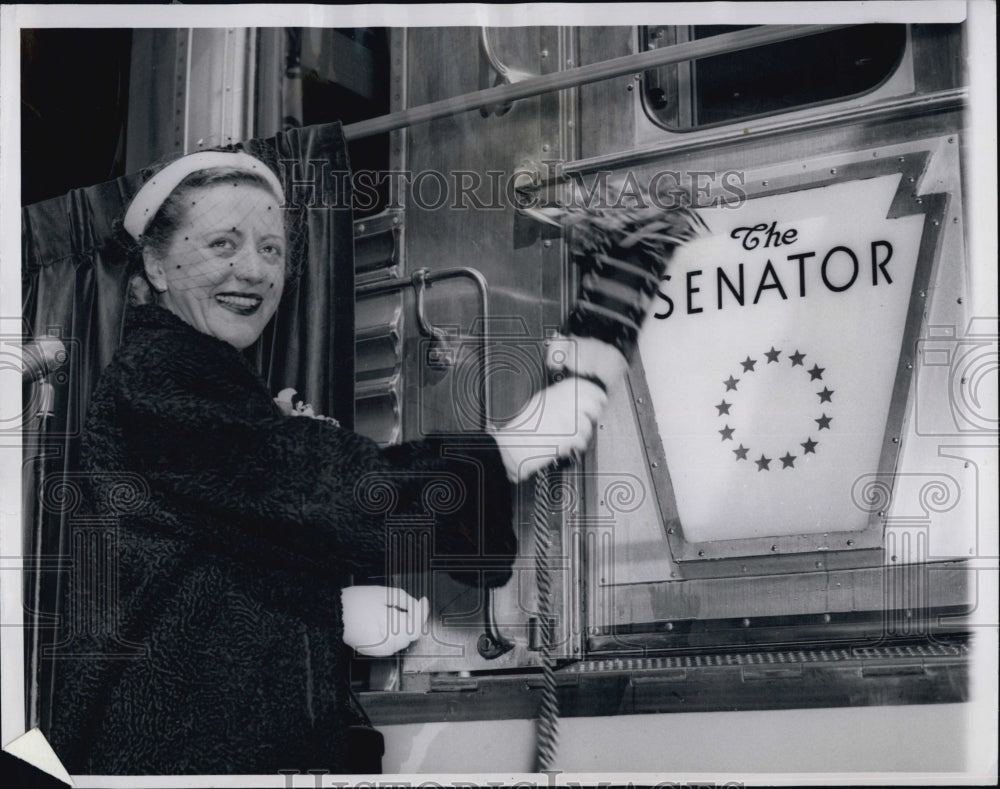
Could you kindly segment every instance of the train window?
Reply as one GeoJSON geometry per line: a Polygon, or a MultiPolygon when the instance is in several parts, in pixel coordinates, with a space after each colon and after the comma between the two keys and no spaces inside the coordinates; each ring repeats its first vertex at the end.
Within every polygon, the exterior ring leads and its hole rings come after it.
{"type": "MultiPolygon", "coordinates": [[[[906,25],[873,24],[863,25],[803,38],[662,67],[645,73],[643,97],[647,112],[658,123],[669,130],[683,131],[797,109],[863,94],[879,86],[894,72],[902,57],[906,42],[906,25]]],[[[641,28],[640,35],[644,51],[736,31],[750,26],[660,26],[641,28]]]]}

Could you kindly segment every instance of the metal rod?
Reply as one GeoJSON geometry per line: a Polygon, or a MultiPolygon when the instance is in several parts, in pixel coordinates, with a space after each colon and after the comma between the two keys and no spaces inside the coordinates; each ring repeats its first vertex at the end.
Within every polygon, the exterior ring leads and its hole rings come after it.
{"type": "Polygon", "coordinates": [[[824,33],[852,26],[851,25],[790,25],[762,26],[697,40],[680,43],[650,51],[625,56],[474,92],[346,125],[343,132],[348,141],[360,139],[486,106],[500,105],[520,99],[647,70],[658,67],[824,33]]]}

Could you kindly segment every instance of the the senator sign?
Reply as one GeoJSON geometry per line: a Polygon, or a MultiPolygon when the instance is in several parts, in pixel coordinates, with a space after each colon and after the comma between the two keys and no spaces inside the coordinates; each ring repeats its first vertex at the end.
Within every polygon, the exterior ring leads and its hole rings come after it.
{"type": "Polygon", "coordinates": [[[860,476],[878,471],[925,217],[919,213],[888,219],[901,176],[893,174],[751,199],[737,210],[718,208],[700,212],[713,234],[681,250],[660,289],[640,343],[640,352],[686,540],[701,541],[864,529],[868,515],[852,501],[852,488],[860,476]]]}

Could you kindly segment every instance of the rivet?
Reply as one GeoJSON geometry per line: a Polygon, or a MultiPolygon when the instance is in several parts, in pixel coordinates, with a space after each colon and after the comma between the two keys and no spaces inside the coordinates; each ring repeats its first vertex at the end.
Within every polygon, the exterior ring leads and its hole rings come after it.
{"type": "Polygon", "coordinates": [[[542,150],[547,153],[550,149],[550,145],[546,143],[542,145],[542,150]]]}
{"type": "Polygon", "coordinates": [[[897,437],[893,437],[892,442],[895,443],[899,443],[899,438],[897,437]]]}
{"type": "Polygon", "coordinates": [[[671,631],[675,628],[674,627],[673,623],[670,622],[666,623],[665,628],[667,631],[671,631]]]}
{"type": "Polygon", "coordinates": [[[744,564],[741,568],[742,572],[746,572],[748,571],[748,567],[745,565],[744,564]]]}
{"type": "Polygon", "coordinates": [[[604,424],[600,424],[599,427],[600,430],[604,430],[605,429],[605,425],[604,424]]]}
{"type": "Polygon", "coordinates": [[[644,402],[644,398],[640,396],[640,397],[637,398],[637,403],[639,404],[643,404],[644,402]]]}
{"type": "Polygon", "coordinates": [[[357,231],[360,232],[364,232],[365,228],[365,225],[366,224],[362,223],[357,226],[357,231]]]}
{"type": "Polygon", "coordinates": [[[823,567],[823,563],[821,561],[817,561],[816,563],[815,561],[815,566],[818,570],[819,569],[823,567]]]}
{"type": "Polygon", "coordinates": [[[633,86],[631,83],[626,86],[627,91],[633,91],[633,86]]]}
{"type": "Polygon", "coordinates": [[[395,226],[395,224],[399,224],[400,220],[401,219],[397,216],[395,216],[392,218],[392,222],[395,226]]]}
{"type": "Polygon", "coordinates": [[[948,143],[952,143],[954,142],[954,138],[953,137],[949,137],[947,140],[948,143]]]}
{"type": "Polygon", "coordinates": [[[906,369],[908,370],[912,370],[913,368],[913,367],[912,363],[907,363],[906,365],[906,369]]]}
{"type": "Polygon", "coordinates": [[[769,182],[767,180],[763,180],[765,181],[762,181],[762,186],[767,187],[769,182]]]}
{"type": "Polygon", "coordinates": [[[831,168],[830,170],[830,174],[836,174],[836,168],[831,168]]]}
{"type": "Polygon", "coordinates": [[[674,534],[675,532],[675,528],[671,527],[667,529],[669,535],[670,534],[674,534]]]}
{"type": "Polygon", "coordinates": [[[566,65],[571,67],[572,65],[573,67],[574,63],[573,59],[567,59],[566,64],[566,65]]]}
{"type": "Polygon", "coordinates": [[[567,121],[567,127],[570,128],[574,128],[575,126],[575,121],[571,120],[567,121]]]}
{"type": "Polygon", "coordinates": [[[922,290],[920,291],[919,292],[919,296],[922,298],[926,297],[926,291],[922,290]]]}
{"type": "Polygon", "coordinates": [[[898,159],[899,162],[903,162],[905,161],[905,157],[901,156],[898,159]]]}
{"type": "Polygon", "coordinates": [[[884,511],[878,511],[877,515],[881,518],[882,517],[884,517],[885,513],[884,511]]]}
{"type": "Polygon", "coordinates": [[[773,552],[777,552],[778,548],[777,549],[777,545],[772,545],[770,549],[773,552]]]}
{"type": "Polygon", "coordinates": [[[957,298],[957,304],[961,304],[963,303],[963,299],[961,297],[957,298]]]}
{"type": "Polygon", "coordinates": [[[549,52],[547,49],[543,49],[540,53],[541,58],[546,58],[549,56],[549,52]]]}
{"type": "Polygon", "coordinates": [[[751,623],[749,618],[744,618],[742,621],[742,625],[745,627],[749,627],[751,623]]]}
{"type": "Polygon", "coordinates": [[[890,558],[891,563],[892,562],[896,562],[897,561],[897,557],[896,555],[892,555],[890,558]]]}
{"type": "Polygon", "coordinates": [[[823,615],[823,622],[826,623],[830,623],[831,621],[831,617],[829,613],[823,615]]]}
{"type": "Polygon", "coordinates": [[[705,555],[705,551],[703,550],[699,550],[698,552],[698,556],[701,557],[702,557],[705,555]]]}
{"type": "Polygon", "coordinates": [[[656,461],[652,461],[650,465],[651,465],[652,468],[656,468],[658,467],[658,463],[656,461]]]}
{"type": "Polygon", "coordinates": [[[853,546],[855,543],[856,542],[852,539],[848,539],[846,544],[849,546],[853,546]]]}
{"type": "Polygon", "coordinates": [[[959,222],[959,218],[958,217],[954,217],[952,221],[953,221],[954,224],[956,224],[959,222]]]}
{"type": "Polygon", "coordinates": [[[918,197],[915,200],[915,201],[918,205],[921,204],[922,204],[922,199],[918,197]]]}
{"type": "Polygon", "coordinates": [[[873,155],[873,158],[877,158],[879,154],[878,155],[878,151],[874,151],[872,155],[873,155]]]}
{"type": "Polygon", "coordinates": [[[551,248],[552,244],[551,240],[546,240],[544,241],[543,242],[543,247],[547,249],[551,248]]]}

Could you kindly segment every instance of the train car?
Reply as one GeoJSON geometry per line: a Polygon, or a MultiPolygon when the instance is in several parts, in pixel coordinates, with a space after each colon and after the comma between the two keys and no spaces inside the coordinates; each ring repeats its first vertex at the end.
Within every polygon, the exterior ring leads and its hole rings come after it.
{"type": "MultiPolygon", "coordinates": [[[[353,193],[353,269],[333,277],[354,290],[320,353],[302,353],[293,366],[312,400],[384,447],[440,431],[463,432],[498,422],[532,434],[536,417],[524,405],[547,380],[546,355],[585,285],[566,234],[540,220],[537,208],[628,196],[668,209],[687,204],[707,227],[702,236],[679,250],[658,285],[625,380],[613,389],[588,454],[553,477],[550,501],[530,483],[516,488],[517,557],[511,582],[488,593],[459,584],[435,560],[417,523],[395,547],[381,581],[431,601],[432,613],[420,638],[394,657],[353,659],[352,686],[386,741],[386,773],[631,772],[752,778],[759,774],[962,773],[995,757],[995,719],[979,716],[991,684],[976,681],[976,654],[995,646],[996,282],[992,262],[975,258],[969,231],[982,198],[974,164],[973,20],[956,4],[940,18],[764,25],[750,16],[655,17],[638,24],[344,28],[329,9],[323,27],[164,27],[109,30],[22,28],[22,193],[25,205],[135,172],[164,157],[341,121],[349,147],[353,193]],[[86,172],[59,171],[45,152],[67,143],[52,126],[59,91],[40,75],[55,49],[100,54],[77,65],[91,89],[115,87],[76,144],[105,152],[86,172]]],[[[24,645],[27,723],[47,715],[45,556],[68,552],[66,530],[29,503],[24,517],[25,599],[38,604],[24,645]]],[[[96,371],[71,364],[56,386],[57,413],[24,451],[25,501],[72,457],[79,424],[71,424],[96,371]]],[[[30,266],[25,271],[25,330],[36,337],[51,329],[57,287],[30,266]]],[[[117,341],[113,325],[97,337],[66,331],[70,350],[117,341]]],[[[321,164],[287,177],[307,187],[326,176],[321,164]]]]}

